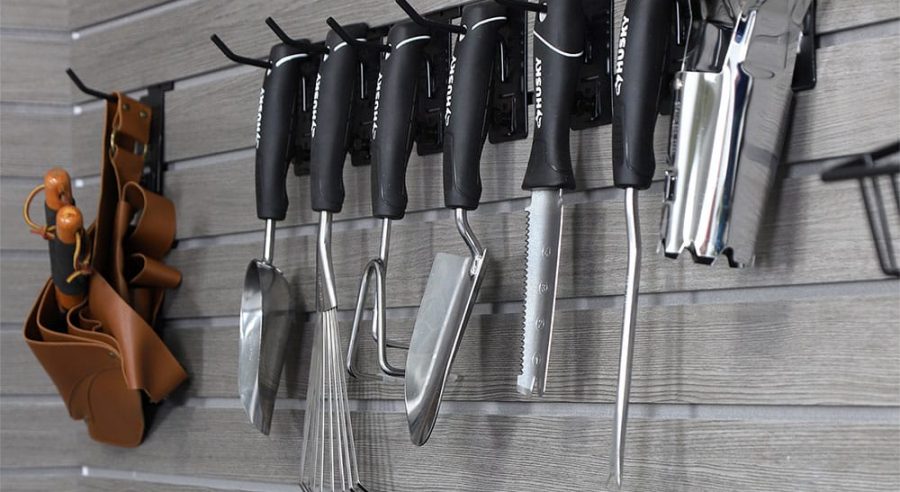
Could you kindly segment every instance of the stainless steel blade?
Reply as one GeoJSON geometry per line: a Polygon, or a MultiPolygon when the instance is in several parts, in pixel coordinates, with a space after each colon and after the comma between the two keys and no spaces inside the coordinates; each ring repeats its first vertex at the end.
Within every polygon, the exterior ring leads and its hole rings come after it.
{"type": "Polygon", "coordinates": [[[458,347],[463,335],[482,281],[485,252],[479,258],[463,257],[442,253],[436,255],[417,316],[411,340],[406,369],[405,400],[411,439],[414,444],[423,445],[429,438],[437,418],[442,396],[458,347]]]}
{"type": "Polygon", "coordinates": [[[521,372],[517,381],[518,392],[527,395],[534,393],[543,395],[546,383],[554,320],[563,218],[563,190],[532,190],[531,205],[527,208],[526,271],[522,360],[521,372]]]}
{"type": "Polygon", "coordinates": [[[280,270],[262,260],[252,260],[247,269],[242,296],[240,324],[239,373],[239,393],[242,404],[251,422],[264,434],[268,434],[275,403],[291,327],[292,313],[292,299],[289,285],[280,270]]]}

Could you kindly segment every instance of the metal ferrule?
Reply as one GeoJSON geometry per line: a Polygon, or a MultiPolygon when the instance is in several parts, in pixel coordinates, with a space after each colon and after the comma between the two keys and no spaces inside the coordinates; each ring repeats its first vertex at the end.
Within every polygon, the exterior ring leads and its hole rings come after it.
{"type": "Polygon", "coordinates": [[[674,80],[675,106],[671,129],[670,167],[667,175],[661,246],[666,256],[675,258],[684,250],[690,251],[696,262],[709,264],[724,252],[733,268],[753,263],[757,238],[782,150],[793,93],[791,84],[805,16],[812,0],[754,0],[741,11],[731,32],[724,59],[718,64],[719,53],[698,49],[690,63],[693,69],[719,66],[718,71],[708,72],[686,69],[677,73],[674,80]]]}
{"type": "Polygon", "coordinates": [[[337,299],[335,283],[335,278],[331,253],[331,236],[333,216],[331,212],[323,211],[320,214],[320,219],[318,231],[317,250],[317,298],[318,302],[317,309],[320,313],[337,307],[337,299]]]}
{"type": "Polygon", "coordinates": [[[265,226],[265,234],[263,258],[263,262],[269,265],[273,264],[275,240],[275,220],[271,219],[266,219],[265,226]]]}

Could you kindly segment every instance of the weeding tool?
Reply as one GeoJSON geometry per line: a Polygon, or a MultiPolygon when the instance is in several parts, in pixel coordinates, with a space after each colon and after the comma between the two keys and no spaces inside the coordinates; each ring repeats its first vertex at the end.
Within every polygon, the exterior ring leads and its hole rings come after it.
{"type": "Polygon", "coordinates": [[[378,256],[367,263],[360,282],[359,292],[346,363],[348,373],[356,377],[363,375],[353,365],[359,341],[359,329],[365,307],[368,283],[375,277],[375,298],[373,308],[372,335],[378,346],[378,361],[382,372],[388,377],[403,377],[405,370],[393,366],[387,359],[387,346],[403,347],[389,341],[386,334],[385,307],[386,299],[385,288],[391,227],[392,221],[404,218],[407,203],[406,170],[413,143],[417,79],[420,67],[424,64],[424,48],[431,39],[430,30],[410,20],[393,24],[386,39],[390,50],[381,62],[377,84],[372,135],[372,200],[373,216],[382,221],[381,243],[378,256]]]}
{"type": "Polygon", "coordinates": [[[532,149],[522,188],[531,191],[531,202],[527,209],[526,272],[524,309],[523,358],[517,388],[520,393],[543,395],[546,382],[553,326],[563,222],[563,192],[575,188],[575,178],[572,168],[569,142],[571,108],[574,102],[585,41],[582,0],[551,0],[536,6],[545,8],[535,19],[534,36],[535,126],[532,149]]]}
{"type": "Polygon", "coordinates": [[[641,246],[637,191],[649,188],[655,173],[654,133],[658,112],[659,97],[667,58],[667,50],[675,7],[674,0],[650,1],[629,0],[626,5],[618,41],[614,80],[613,167],[615,186],[625,189],[625,205],[628,248],[627,276],[617,384],[617,394],[608,486],[618,491],[622,485],[625,438],[630,390],[635,325],[636,321],[640,272],[641,246]]]}
{"type": "Polygon", "coordinates": [[[259,62],[267,69],[260,95],[256,141],[256,167],[255,172],[257,216],[265,222],[265,239],[262,258],[251,260],[246,271],[241,303],[239,367],[239,392],[242,404],[251,422],[265,435],[269,432],[293,317],[293,300],[290,287],[282,272],[274,264],[276,221],[285,220],[288,204],[286,178],[292,150],[293,116],[299,93],[300,67],[296,61],[307,56],[306,49],[285,44],[276,44],[271,50],[268,62],[259,62]]]}
{"type": "Polygon", "coordinates": [[[344,199],[342,172],[348,149],[348,133],[352,102],[360,76],[360,59],[358,50],[369,45],[363,41],[368,29],[364,23],[342,27],[329,17],[328,23],[332,28],[325,39],[328,53],[323,56],[315,87],[311,148],[310,181],[312,209],[320,214],[317,244],[317,324],[310,368],[306,411],[304,417],[304,437],[300,471],[301,489],[311,492],[326,491],[357,492],[365,490],[360,483],[347,395],[346,376],[340,345],[340,333],[336,314],[338,305],[331,251],[331,238],[333,215],[341,211],[344,199]]]}
{"type": "Polygon", "coordinates": [[[447,379],[481,285],[487,254],[469,226],[467,212],[478,207],[482,189],[479,172],[480,158],[487,131],[487,114],[499,29],[507,21],[506,8],[491,0],[464,6],[461,24],[467,30],[458,37],[452,58],[448,94],[448,106],[445,114],[444,183],[445,206],[454,211],[457,228],[471,253],[469,258],[439,252],[435,258],[415,322],[407,359],[405,383],[405,400],[411,439],[414,444],[423,445],[428,439],[434,427],[447,379]]]}
{"type": "Polygon", "coordinates": [[[82,265],[83,259],[90,258],[86,251],[90,246],[86,239],[84,231],[82,213],[75,205],[64,205],[57,212],[55,221],[56,227],[56,238],[50,241],[55,243],[52,261],[52,268],[53,280],[56,291],[56,300],[60,311],[66,312],[82,302],[85,298],[88,286],[87,277],[82,274],[85,270],[82,265]]]}

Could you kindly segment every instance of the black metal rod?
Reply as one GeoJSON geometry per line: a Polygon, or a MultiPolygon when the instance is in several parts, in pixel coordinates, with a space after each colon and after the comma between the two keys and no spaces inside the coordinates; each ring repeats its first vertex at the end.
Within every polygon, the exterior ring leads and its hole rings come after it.
{"type": "Polygon", "coordinates": [[[272,17],[268,17],[264,20],[267,25],[284,44],[300,48],[307,48],[311,45],[308,39],[294,38],[288,35],[272,17]]]}
{"type": "Polygon", "coordinates": [[[265,69],[270,68],[270,63],[251,58],[238,55],[231,51],[223,41],[214,33],[210,38],[211,40],[227,58],[237,63],[253,66],[265,69]]]}
{"type": "Polygon", "coordinates": [[[382,44],[363,41],[357,39],[352,36],[332,17],[327,17],[326,22],[331,29],[349,45],[361,49],[371,49],[383,52],[390,52],[390,47],[382,44]]]}
{"type": "Polygon", "coordinates": [[[532,3],[527,1],[521,0],[496,0],[498,4],[504,5],[510,7],[524,9],[524,10],[539,13],[547,13],[547,5],[543,3],[532,3]]]}
{"type": "Polygon", "coordinates": [[[71,68],[67,68],[66,73],[79,90],[88,95],[114,103],[117,101],[116,96],[90,88],[84,84],[71,68]]]}
{"type": "Polygon", "coordinates": [[[463,26],[456,25],[448,22],[448,23],[437,22],[426,18],[421,15],[405,0],[394,0],[400,7],[415,23],[426,28],[460,34],[465,34],[466,30],[463,26]]]}

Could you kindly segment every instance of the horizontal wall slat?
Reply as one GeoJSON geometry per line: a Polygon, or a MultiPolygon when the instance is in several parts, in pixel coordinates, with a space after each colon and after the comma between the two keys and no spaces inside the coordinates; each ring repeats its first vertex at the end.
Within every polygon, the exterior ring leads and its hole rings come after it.
{"type": "MultiPolygon", "coordinates": [[[[647,420],[635,417],[630,423],[626,474],[629,486],[639,490],[895,490],[900,480],[898,469],[900,430],[893,424],[842,422],[702,420],[647,420]]],[[[442,416],[428,445],[416,448],[408,440],[404,414],[355,413],[353,423],[361,475],[370,490],[410,491],[519,490],[524,486],[543,491],[595,490],[605,480],[609,443],[609,417],[552,418],[467,415],[442,416]]],[[[298,482],[302,421],[302,411],[275,411],[272,436],[263,436],[246,422],[243,410],[165,406],[145,444],[129,451],[87,443],[81,423],[49,419],[59,417],[59,409],[10,407],[4,404],[3,449],[9,449],[7,441],[23,435],[17,428],[40,420],[46,432],[34,435],[30,446],[42,446],[49,461],[65,459],[70,452],[49,433],[70,434],[83,441],[78,453],[85,464],[124,469],[286,483],[298,482]]],[[[19,464],[24,456],[3,454],[6,461],[19,464]]]]}
{"type": "Polygon", "coordinates": [[[0,175],[5,176],[36,177],[41,176],[49,168],[60,166],[72,169],[72,140],[71,142],[73,116],[69,114],[59,115],[52,115],[0,109],[0,175]]]}
{"type": "MultiPolygon", "coordinates": [[[[900,50],[900,36],[820,49],[819,65],[821,72],[818,89],[798,96],[791,136],[786,147],[786,161],[802,161],[862,152],[895,139],[900,135],[900,114],[882,108],[900,107],[900,95],[893,82],[900,78],[900,59],[892,55],[900,50]],[[858,50],[879,54],[859,61],[858,50]],[[862,94],[854,88],[866,86],[862,94]],[[847,141],[853,141],[854,148],[848,148],[847,141]]],[[[253,141],[257,91],[261,75],[253,72],[238,77],[173,92],[168,99],[167,130],[167,151],[173,159],[250,147],[253,141]],[[215,132],[210,132],[209,120],[217,121],[215,132]]],[[[180,206],[179,237],[190,237],[256,229],[261,223],[252,212],[254,171],[253,154],[248,151],[210,164],[168,172],[167,192],[180,206]],[[235,212],[212,214],[206,213],[211,204],[216,210],[235,212]],[[226,186],[230,193],[220,193],[226,186]]],[[[487,145],[482,158],[483,203],[528,195],[520,187],[530,152],[531,139],[499,145],[487,145]]],[[[611,136],[609,127],[572,133],[572,144],[580,188],[588,189],[611,185],[611,136]]],[[[408,166],[409,211],[443,207],[441,176],[441,156],[420,157],[413,155],[408,166]]],[[[371,213],[369,177],[371,168],[353,168],[347,165],[343,174],[348,192],[342,217],[367,216],[371,213]]],[[[309,177],[295,177],[291,171],[288,178],[289,214],[283,224],[313,223],[316,219],[309,206],[309,177]]],[[[663,176],[668,133],[667,122],[661,122],[657,131],[658,176],[663,176]]]]}
{"type": "MultiPolygon", "coordinates": [[[[352,9],[328,0],[287,1],[256,0],[240,2],[223,2],[208,0],[188,3],[175,9],[163,11],[140,22],[86,35],[74,46],[73,65],[89,72],[101,74],[101,86],[133,89],[156,82],[207,72],[230,64],[209,41],[209,34],[218,33],[235,52],[263,57],[275,41],[262,22],[266,15],[272,15],[290,32],[299,37],[323,39],[327,29],[324,19],[329,16],[337,16],[342,23],[365,22],[377,25],[402,19],[404,15],[401,9],[378,0],[364,0],[355,2],[352,9]],[[118,63],[111,65],[105,64],[105,59],[116,59],[118,63]]],[[[896,3],[891,0],[869,0],[865,1],[828,0],[819,2],[818,12],[819,30],[824,32],[866,24],[896,15],[896,3]]],[[[448,0],[418,0],[414,7],[423,12],[458,4],[448,0]]],[[[615,7],[618,12],[623,12],[624,0],[616,0],[615,7]]]]}
{"type": "Polygon", "coordinates": [[[95,24],[164,3],[171,0],[68,0],[69,6],[69,26],[73,29],[95,24]]]}
{"type": "MultiPolygon", "coordinates": [[[[731,270],[724,261],[710,267],[693,264],[689,259],[668,260],[648,251],[645,255],[640,288],[644,292],[657,292],[876,279],[883,277],[872,251],[859,193],[854,183],[822,184],[816,176],[786,179],[773,194],[774,211],[770,209],[761,228],[755,268],[731,270]]],[[[586,297],[600,295],[620,295],[624,290],[626,255],[624,215],[620,198],[568,207],[563,236],[559,297],[586,297]]],[[[171,298],[167,313],[173,317],[225,316],[238,314],[241,287],[247,262],[261,254],[262,233],[258,242],[218,245],[197,249],[175,249],[168,262],[184,271],[184,284],[171,298]]],[[[398,222],[393,226],[390,267],[387,277],[388,304],[392,306],[418,306],[435,254],[442,251],[468,255],[449,212],[434,222],[398,222]]],[[[522,300],[523,290],[525,214],[521,210],[509,213],[475,213],[470,216],[471,225],[488,252],[486,274],[479,298],[480,302],[522,300]]],[[[333,255],[340,304],[348,309],[356,296],[359,278],[367,260],[378,251],[380,227],[362,230],[336,231],[333,236],[333,255]]],[[[307,312],[314,310],[315,240],[311,235],[278,239],[274,262],[282,269],[307,312]]],[[[658,219],[661,213],[661,189],[643,193],[642,230],[644,244],[651,245],[658,241],[658,219]]]]}
{"type": "MultiPolygon", "coordinates": [[[[72,94],[70,81],[64,71],[69,63],[69,52],[70,46],[68,41],[26,40],[3,36],[0,45],[0,100],[7,102],[70,103],[72,94]]],[[[52,137],[48,137],[48,141],[52,143],[52,137]]],[[[94,84],[91,79],[88,83],[94,84]]]]}
{"type": "Polygon", "coordinates": [[[4,473],[2,480],[2,490],[6,492],[45,492],[49,491],[60,492],[81,492],[83,490],[83,483],[81,478],[73,473],[61,475],[55,473],[47,475],[42,475],[37,472],[26,475],[20,474],[4,473]]]}
{"type": "Polygon", "coordinates": [[[0,353],[3,359],[3,370],[0,374],[0,393],[8,395],[57,395],[56,389],[49,377],[33,354],[25,341],[21,329],[0,331],[0,353]]]}
{"type": "MultiPolygon", "coordinates": [[[[25,223],[22,214],[22,207],[30,191],[36,186],[42,183],[42,177],[35,177],[32,184],[0,182],[0,245],[4,249],[31,250],[47,250],[47,244],[41,237],[32,233],[25,223]]],[[[76,202],[83,215],[86,225],[92,223],[95,217],[98,204],[99,184],[94,183],[73,190],[76,202]]],[[[32,203],[31,212],[32,218],[36,223],[44,224],[45,220],[44,207],[44,193],[39,193],[32,203]]]]}
{"type": "Polygon", "coordinates": [[[3,0],[2,5],[3,14],[0,20],[0,27],[7,28],[21,28],[67,30],[69,23],[69,0],[3,0]]]}
{"type": "MultiPolygon", "coordinates": [[[[800,301],[664,306],[647,306],[646,301],[639,314],[631,401],[649,403],[900,405],[900,331],[894,321],[900,317],[900,308],[894,296],[871,298],[847,298],[800,301]]],[[[604,309],[558,312],[555,324],[547,391],[542,399],[520,397],[515,388],[521,361],[522,314],[499,314],[472,316],[453,369],[460,379],[448,384],[445,400],[614,402],[622,307],[604,309]]],[[[238,325],[200,328],[168,329],[165,340],[191,376],[187,391],[190,396],[236,398],[238,325]]],[[[313,324],[297,325],[290,341],[281,391],[282,397],[305,398],[313,324]]],[[[403,399],[403,385],[354,379],[350,385],[350,397],[364,399],[403,399]]],[[[377,373],[374,343],[365,336],[357,361],[369,373],[377,373]]],[[[414,319],[388,319],[391,339],[408,342],[414,319]]],[[[391,363],[402,367],[406,360],[404,351],[389,351],[391,363]]],[[[343,347],[347,346],[352,323],[342,321],[343,347]]]]}
{"type": "Polygon", "coordinates": [[[36,260],[11,259],[9,252],[0,251],[0,276],[3,280],[0,284],[0,310],[3,322],[16,323],[24,320],[38,295],[39,291],[50,276],[49,265],[49,259],[42,256],[36,260]]]}

